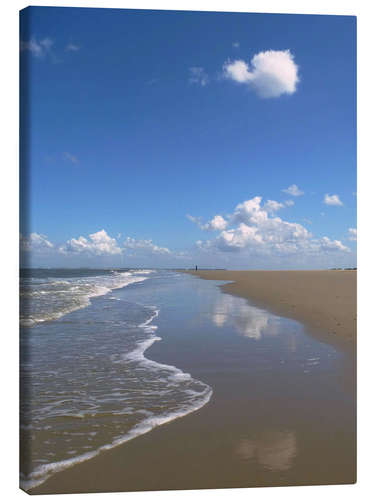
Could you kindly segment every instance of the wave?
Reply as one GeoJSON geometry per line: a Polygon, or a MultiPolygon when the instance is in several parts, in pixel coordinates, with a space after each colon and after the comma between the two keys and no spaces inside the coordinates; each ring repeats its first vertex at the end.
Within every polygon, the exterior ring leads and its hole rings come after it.
{"type": "Polygon", "coordinates": [[[84,308],[90,305],[92,298],[105,295],[116,289],[122,288],[129,285],[147,280],[149,271],[147,270],[133,272],[129,271],[123,272],[112,271],[109,275],[90,277],[82,277],[67,279],[53,279],[49,278],[42,280],[29,280],[21,284],[21,302],[20,309],[21,313],[20,322],[21,326],[26,327],[32,327],[39,323],[56,320],[76,310],[84,308]]]}
{"type": "MultiPolygon", "coordinates": [[[[212,395],[212,390],[210,386],[194,378],[175,366],[159,363],[146,357],[145,352],[157,341],[162,339],[154,334],[158,326],[150,324],[158,316],[159,310],[151,305],[152,314],[148,319],[137,326],[150,337],[136,343],[136,347],[127,353],[113,355],[110,360],[114,363],[130,363],[130,365],[147,369],[148,373],[157,373],[161,388],[166,390],[158,390],[156,394],[169,393],[172,387],[182,399],[179,403],[176,402],[173,408],[165,409],[159,415],[145,409],[138,409],[136,413],[141,414],[145,417],[121,436],[114,437],[110,443],[103,444],[94,449],[63,460],[38,465],[30,474],[26,475],[21,474],[20,482],[21,488],[27,491],[43,483],[57,472],[62,471],[75,465],[95,457],[103,451],[109,450],[148,432],[157,427],[196,411],[203,407],[210,399],[212,395]]],[[[65,414],[65,416],[83,419],[87,416],[81,413],[77,414],[65,414]]],[[[120,414],[127,414],[133,407],[122,408],[120,414]]]]}
{"type": "Polygon", "coordinates": [[[141,435],[148,433],[154,428],[192,413],[207,404],[212,395],[212,390],[210,387],[204,395],[199,404],[167,414],[154,417],[154,416],[147,418],[132,429],[124,436],[113,441],[112,443],[101,446],[95,450],[79,455],[70,459],[63,460],[59,462],[51,463],[40,466],[26,478],[21,472],[21,480],[20,482],[21,488],[27,491],[43,483],[55,473],[64,470],[84,461],[91,459],[98,455],[103,451],[109,450],[125,443],[141,435]]]}

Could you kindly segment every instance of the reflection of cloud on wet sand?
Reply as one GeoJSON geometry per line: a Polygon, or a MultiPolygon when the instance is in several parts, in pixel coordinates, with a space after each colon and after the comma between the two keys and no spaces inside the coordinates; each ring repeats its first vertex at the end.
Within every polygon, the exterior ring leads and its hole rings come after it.
{"type": "Polygon", "coordinates": [[[253,439],[244,439],[240,441],[235,449],[235,453],[243,460],[254,460],[264,468],[276,471],[287,471],[292,465],[297,452],[297,443],[294,431],[271,431],[262,433],[253,439]]]}
{"type": "Polygon", "coordinates": [[[219,299],[214,305],[212,315],[212,320],[216,326],[221,327],[227,324],[232,324],[241,335],[258,340],[267,332],[268,336],[277,334],[277,326],[275,322],[271,320],[271,315],[265,311],[249,305],[246,300],[227,294],[222,294],[219,299]]]}

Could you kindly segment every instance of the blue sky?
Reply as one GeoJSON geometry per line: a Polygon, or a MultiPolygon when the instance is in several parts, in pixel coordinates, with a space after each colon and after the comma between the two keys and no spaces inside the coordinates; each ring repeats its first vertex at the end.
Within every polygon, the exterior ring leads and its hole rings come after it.
{"type": "Polygon", "coordinates": [[[28,134],[24,133],[23,148],[30,198],[26,200],[27,218],[21,226],[21,251],[32,266],[213,266],[231,268],[314,268],[356,265],[355,17],[331,16],[140,11],[128,10],[31,7],[23,11],[21,18],[21,65],[23,72],[21,95],[28,96],[28,134]]]}

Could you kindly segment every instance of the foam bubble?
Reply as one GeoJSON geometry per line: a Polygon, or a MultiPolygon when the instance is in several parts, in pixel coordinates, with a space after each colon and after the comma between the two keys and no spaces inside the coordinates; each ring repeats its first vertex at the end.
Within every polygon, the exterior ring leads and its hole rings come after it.
{"type": "Polygon", "coordinates": [[[84,308],[91,304],[90,299],[108,294],[113,290],[146,280],[148,276],[136,276],[131,272],[114,272],[109,275],[81,278],[71,278],[71,280],[47,280],[40,282],[40,280],[35,284],[27,285],[23,287],[21,294],[25,299],[25,303],[21,307],[21,315],[20,324],[24,327],[32,327],[39,323],[56,320],[76,310],[84,308]],[[34,287],[38,289],[29,288],[29,286],[34,287]]]}
{"type": "Polygon", "coordinates": [[[52,475],[57,472],[64,470],[84,461],[88,460],[96,456],[103,451],[108,450],[123,444],[141,435],[149,432],[156,427],[179,418],[196,411],[205,405],[210,399],[212,395],[212,390],[207,384],[203,393],[200,393],[202,399],[189,407],[185,406],[182,410],[178,410],[158,416],[150,416],[134,427],[127,434],[116,439],[109,444],[102,445],[95,450],[81,454],[75,457],[57,462],[41,465],[26,477],[22,472],[21,477],[20,484],[23,489],[27,491],[43,483],[52,475]]]}
{"type": "Polygon", "coordinates": [[[156,272],[155,270],[151,270],[143,269],[145,270],[140,270],[132,271],[134,275],[135,274],[150,274],[156,272]]]}

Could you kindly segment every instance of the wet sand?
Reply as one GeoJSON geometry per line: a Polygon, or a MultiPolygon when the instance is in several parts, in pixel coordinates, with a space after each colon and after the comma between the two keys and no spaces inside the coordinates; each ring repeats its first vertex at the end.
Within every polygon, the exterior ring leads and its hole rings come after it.
{"type": "MultiPolygon", "coordinates": [[[[161,426],[125,444],[104,452],[92,459],[57,473],[41,485],[28,492],[32,494],[165,490],[328,484],[350,484],[356,482],[355,449],[355,392],[353,386],[342,384],[341,361],[348,356],[305,336],[302,325],[283,319],[278,337],[264,337],[263,341],[226,333],[224,324],[220,329],[214,323],[212,312],[203,305],[203,311],[183,324],[177,338],[174,326],[171,333],[160,327],[160,333],[164,341],[155,343],[147,352],[147,357],[160,362],[177,366],[213,387],[213,396],[207,405],[195,412],[161,426]],[[308,374],[301,368],[296,377],[295,364],[314,355],[326,360],[325,364],[308,374]],[[265,351],[266,355],[257,372],[253,367],[265,351]],[[281,357],[283,348],[290,353],[284,365],[281,357]],[[332,370],[332,363],[339,368],[332,370]]],[[[202,303],[209,290],[202,280],[194,280],[196,288],[190,291],[191,295],[201,294],[202,303]]],[[[208,279],[232,280],[236,274],[207,272],[208,279]]],[[[237,299],[219,292],[216,300],[230,298],[229,304],[237,299]]],[[[345,342],[350,344],[353,338],[348,327],[345,342]]],[[[296,289],[303,284],[298,278],[291,279],[296,289]]],[[[311,288],[318,287],[319,278],[313,278],[311,288]]],[[[233,290],[233,285],[224,285],[224,291],[233,290]]],[[[348,280],[354,284],[354,272],[348,280]]],[[[274,297],[279,293],[274,285],[274,297]]],[[[301,298],[291,303],[299,305],[301,298]]],[[[339,292],[344,296],[342,283],[339,292]]]]}
{"type": "Polygon", "coordinates": [[[190,273],[201,278],[212,280],[225,280],[233,282],[221,286],[224,292],[250,299],[253,304],[264,307],[278,315],[295,319],[303,323],[311,333],[321,340],[347,352],[355,356],[356,334],[356,286],[357,272],[353,270],[283,271],[235,271],[197,270],[190,273]]]}

